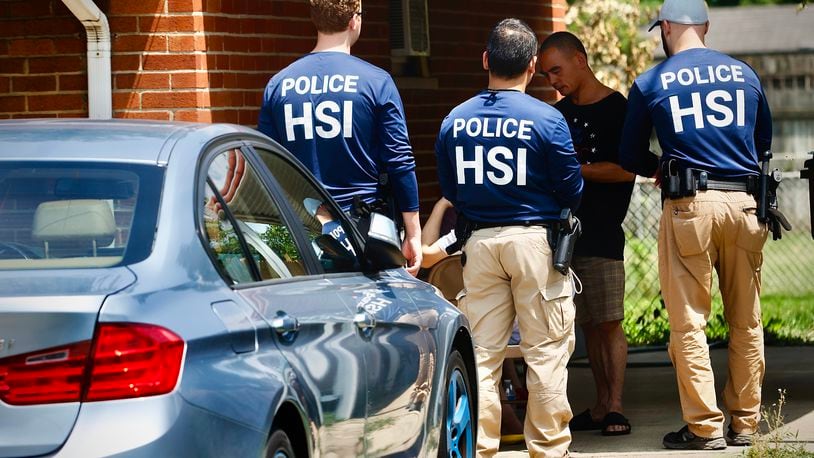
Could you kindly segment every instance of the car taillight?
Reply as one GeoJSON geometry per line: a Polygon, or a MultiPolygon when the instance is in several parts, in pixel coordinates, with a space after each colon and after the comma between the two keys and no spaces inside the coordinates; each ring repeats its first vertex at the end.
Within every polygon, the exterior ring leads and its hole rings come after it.
{"type": "Polygon", "coordinates": [[[90,341],[84,341],[67,346],[51,348],[36,352],[0,359],[0,399],[7,404],[22,405],[67,402],[75,402],[80,400],[85,377],[90,341]]]}
{"type": "Polygon", "coordinates": [[[89,387],[84,399],[90,401],[140,397],[168,393],[174,389],[181,369],[185,342],[178,336],[167,329],[155,326],[138,324],[102,324],[95,340],[89,387]]]}
{"type": "Polygon", "coordinates": [[[5,403],[15,405],[26,405],[63,402],[95,401],[142,397],[167,393],[173,390],[177,382],[182,364],[185,343],[179,336],[162,327],[143,324],[119,323],[100,324],[92,349],[89,340],[61,347],[0,359],[0,397],[5,403]]]}

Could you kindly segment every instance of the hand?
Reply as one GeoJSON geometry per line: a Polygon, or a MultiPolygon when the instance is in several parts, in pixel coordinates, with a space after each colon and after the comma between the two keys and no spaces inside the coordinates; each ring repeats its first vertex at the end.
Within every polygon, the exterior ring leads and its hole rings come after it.
{"type": "Polygon", "coordinates": [[[404,223],[405,235],[405,239],[402,246],[402,252],[407,260],[406,270],[413,276],[417,276],[422,260],[422,249],[421,245],[422,231],[420,225],[418,211],[412,212],[402,212],[402,218],[404,223]]]}
{"type": "Polygon", "coordinates": [[[408,237],[403,241],[402,252],[407,260],[407,264],[406,269],[409,274],[415,277],[417,276],[421,265],[422,257],[422,252],[421,248],[420,237],[408,237]]]}

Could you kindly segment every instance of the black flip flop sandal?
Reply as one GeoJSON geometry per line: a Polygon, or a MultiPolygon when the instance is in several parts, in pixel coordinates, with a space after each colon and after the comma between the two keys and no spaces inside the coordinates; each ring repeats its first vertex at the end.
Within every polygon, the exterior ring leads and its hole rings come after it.
{"type": "Polygon", "coordinates": [[[573,417],[569,423],[569,427],[571,431],[579,431],[600,430],[603,426],[603,422],[594,421],[591,415],[590,409],[586,409],[586,410],[573,417]]]}
{"type": "Polygon", "coordinates": [[[609,412],[604,418],[602,422],[602,430],[601,434],[604,436],[616,436],[631,434],[631,426],[627,418],[619,412],[609,412]],[[608,430],[608,426],[624,426],[626,429],[615,431],[608,430]]]}

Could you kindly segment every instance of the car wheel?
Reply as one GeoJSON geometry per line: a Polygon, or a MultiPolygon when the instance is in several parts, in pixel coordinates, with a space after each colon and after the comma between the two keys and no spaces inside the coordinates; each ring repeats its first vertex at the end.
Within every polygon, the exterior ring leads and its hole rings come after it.
{"type": "Polygon", "coordinates": [[[273,432],[268,442],[266,457],[269,458],[294,458],[295,454],[288,435],[282,430],[278,430],[273,432]]]}
{"type": "Polygon", "coordinates": [[[443,386],[447,387],[442,424],[441,445],[439,449],[439,457],[462,458],[470,458],[475,456],[476,416],[474,409],[475,401],[472,397],[473,392],[463,358],[458,351],[454,350],[450,355],[446,372],[446,382],[443,386]]]}

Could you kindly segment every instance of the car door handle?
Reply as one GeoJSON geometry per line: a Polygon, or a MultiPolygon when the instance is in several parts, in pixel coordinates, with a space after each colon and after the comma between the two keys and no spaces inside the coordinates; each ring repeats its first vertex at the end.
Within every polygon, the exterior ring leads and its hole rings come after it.
{"type": "Polygon", "coordinates": [[[289,341],[293,340],[300,328],[298,320],[290,315],[280,312],[278,312],[277,316],[272,320],[271,325],[275,332],[283,339],[289,341]]]}
{"type": "Polygon", "coordinates": [[[353,321],[359,330],[366,333],[370,333],[376,326],[376,321],[374,316],[369,312],[361,310],[354,315],[353,321]]]}

